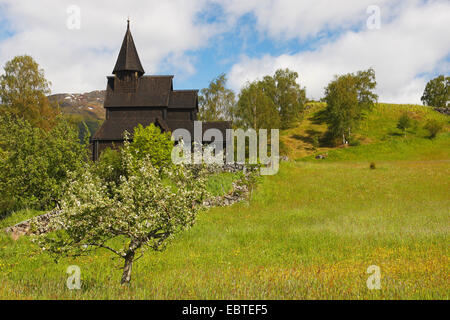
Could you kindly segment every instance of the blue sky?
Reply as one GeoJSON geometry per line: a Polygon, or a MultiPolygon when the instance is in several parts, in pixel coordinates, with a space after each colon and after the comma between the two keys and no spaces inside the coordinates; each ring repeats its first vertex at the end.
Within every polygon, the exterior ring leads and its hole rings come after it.
{"type": "MultiPolygon", "coordinates": [[[[296,39],[284,40],[278,41],[267,37],[255,30],[255,17],[251,14],[247,14],[240,18],[236,26],[232,29],[214,38],[208,43],[207,47],[199,50],[194,50],[188,53],[194,59],[195,67],[197,72],[188,77],[182,76],[174,80],[176,85],[181,87],[192,86],[196,88],[208,87],[209,81],[222,73],[228,73],[234,64],[238,63],[242,55],[246,55],[255,58],[260,58],[267,54],[276,56],[287,53],[293,53],[306,50],[315,44],[314,39],[300,42],[296,39]],[[245,30],[244,33],[240,30],[245,30]]],[[[167,73],[173,72],[171,64],[164,61],[160,72],[167,73]]]]}
{"type": "Polygon", "coordinates": [[[443,0],[347,0],[343,1],[321,0],[224,0],[114,1],[0,0],[0,65],[18,54],[31,54],[45,70],[47,78],[53,82],[52,92],[83,92],[106,88],[105,76],[111,74],[126,27],[126,18],[130,16],[132,33],[146,74],[175,74],[175,89],[207,87],[209,81],[221,73],[227,73],[230,87],[237,92],[246,83],[274,72],[278,68],[289,68],[300,73],[299,83],[306,88],[308,97],[317,99],[322,96],[324,87],[336,75],[374,67],[379,85],[377,89],[381,101],[403,103],[420,103],[420,97],[427,81],[438,74],[448,74],[450,67],[450,37],[445,36],[450,28],[450,2],[443,0]],[[380,22],[379,28],[373,28],[373,21],[380,22]],[[79,28],[73,26],[78,20],[79,28]]]}

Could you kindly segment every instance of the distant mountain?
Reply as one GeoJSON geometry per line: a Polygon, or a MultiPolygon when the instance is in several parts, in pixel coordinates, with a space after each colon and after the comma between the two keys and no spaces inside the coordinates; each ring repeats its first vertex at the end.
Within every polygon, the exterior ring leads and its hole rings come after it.
{"type": "Polygon", "coordinates": [[[54,94],[48,97],[51,102],[55,101],[59,103],[62,113],[72,115],[77,115],[81,116],[85,120],[105,120],[105,111],[103,107],[104,102],[105,98],[105,90],[98,90],[92,92],[77,94],[79,93],[69,94],[70,93],[54,94]]]}
{"type": "Polygon", "coordinates": [[[106,92],[103,90],[81,93],[82,94],[77,93],[71,94],[67,93],[55,94],[48,96],[49,100],[53,102],[57,102],[59,104],[62,114],[69,115],[71,119],[78,127],[80,140],[83,141],[87,133],[84,126],[87,125],[91,137],[96,132],[105,118],[105,111],[103,107],[106,92]]]}

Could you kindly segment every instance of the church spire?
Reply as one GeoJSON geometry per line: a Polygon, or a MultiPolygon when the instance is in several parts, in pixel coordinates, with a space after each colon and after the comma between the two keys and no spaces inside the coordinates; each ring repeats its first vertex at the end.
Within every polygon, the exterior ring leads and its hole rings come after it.
{"type": "Polygon", "coordinates": [[[123,73],[133,73],[137,72],[139,76],[143,75],[145,72],[141,64],[130,30],[129,19],[127,21],[127,28],[126,32],[114,69],[112,73],[114,74],[123,73]]]}

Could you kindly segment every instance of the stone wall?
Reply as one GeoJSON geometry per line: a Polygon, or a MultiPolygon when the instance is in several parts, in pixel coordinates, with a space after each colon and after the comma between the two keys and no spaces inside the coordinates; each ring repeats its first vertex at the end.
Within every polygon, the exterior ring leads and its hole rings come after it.
{"type": "Polygon", "coordinates": [[[450,107],[443,107],[441,108],[435,108],[436,111],[441,113],[443,114],[450,115],[450,107]]]}
{"type": "MultiPolygon", "coordinates": [[[[203,202],[203,205],[207,207],[224,206],[228,206],[240,201],[247,199],[249,197],[250,189],[249,185],[246,184],[247,178],[252,174],[258,174],[256,170],[259,168],[255,166],[248,166],[240,164],[231,164],[223,166],[207,166],[209,173],[232,172],[244,172],[244,178],[233,183],[232,191],[226,195],[214,197],[203,202]]],[[[59,213],[59,209],[55,209],[47,213],[25,221],[23,221],[13,226],[6,228],[5,232],[11,235],[11,237],[15,240],[24,235],[30,235],[32,234],[37,235],[49,232],[48,225],[51,218],[59,213]]]]}
{"type": "Polygon", "coordinates": [[[6,228],[5,232],[11,235],[14,240],[24,235],[34,234],[37,235],[42,234],[48,232],[48,225],[51,218],[59,213],[59,210],[55,209],[47,213],[28,220],[23,221],[13,226],[6,228]],[[33,228],[36,226],[36,229],[33,228]]]}

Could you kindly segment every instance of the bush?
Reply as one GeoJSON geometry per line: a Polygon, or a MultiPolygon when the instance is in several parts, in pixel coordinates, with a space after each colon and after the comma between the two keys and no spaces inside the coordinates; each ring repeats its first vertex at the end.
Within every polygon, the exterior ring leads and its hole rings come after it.
{"type": "Polygon", "coordinates": [[[311,139],[312,139],[312,145],[314,148],[318,148],[320,145],[319,135],[318,134],[314,134],[311,139]]]}
{"type": "Polygon", "coordinates": [[[207,190],[211,195],[216,196],[228,194],[233,188],[233,182],[234,182],[244,177],[241,172],[236,173],[224,172],[209,176],[206,185],[207,190]]]}
{"type": "Polygon", "coordinates": [[[2,198],[0,202],[0,212],[4,212],[23,208],[42,209],[48,209],[54,206],[61,197],[68,172],[75,170],[81,166],[87,158],[87,147],[79,143],[77,129],[60,117],[55,126],[48,132],[33,126],[25,120],[8,115],[0,116],[0,148],[1,152],[0,163],[0,190],[2,190],[2,198]]]}
{"type": "Polygon", "coordinates": [[[357,138],[356,138],[352,136],[351,136],[348,141],[350,146],[357,146],[361,145],[360,139],[359,141],[357,138]]]}
{"type": "MultiPolygon", "coordinates": [[[[169,133],[162,133],[160,129],[153,124],[144,128],[140,123],[134,130],[134,137],[132,142],[127,145],[127,152],[131,153],[128,160],[125,157],[123,148],[117,149],[108,148],[103,151],[94,166],[96,175],[108,183],[112,182],[119,183],[120,177],[125,175],[127,170],[138,169],[137,165],[142,159],[147,159],[158,169],[172,165],[171,154],[174,144],[169,133]],[[126,162],[131,159],[131,164],[126,162]],[[128,168],[129,164],[132,167],[128,168]]],[[[125,137],[128,141],[128,136],[125,137]]]]}
{"type": "Polygon", "coordinates": [[[171,163],[171,154],[174,144],[171,138],[170,132],[164,133],[161,132],[160,128],[152,124],[144,128],[140,123],[134,130],[133,142],[130,145],[130,149],[131,153],[136,160],[142,160],[148,156],[153,166],[158,168],[172,164],[171,163]]]}
{"type": "Polygon", "coordinates": [[[411,118],[408,113],[409,112],[404,112],[400,117],[397,124],[397,128],[403,131],[403,132],[406,137],[406,131],[407,129],[412,127],[413,126],[413,122],[411,118]]]}
{"type": "Polygon", "coordinates": [[[429,137],[430,139],[434,139],[437,135],[438,133],[442,131],[443,127],[443,124],[437,120],[435,119],[429,119],[424,127],[428,132],[429,130],[429,137]]]}
{"type": "Polygon", "coordinates": [[[96,174],[104,180],[108,182],[118,182],[121,175],[125,174],[124,173],[122,162],[121,154],[119,150],[112,149],[107,147],[101,154],[98,160],[95,164],[94,167],[96,174]]]}
{"type": "MultiPolygon", "coordinates": [[[[285,143],[281,140],[279,142],[279,154],[282,156],[287,156],[289,153],[289,149],[285,143]]],[[[248,148],[248,146],[246,143],[246,148],[248,148]]],[[[269,150],[271,150],[270,148],[269,150]]],[[[247,155],[247,152],[246,153],[247,155]]]]}

